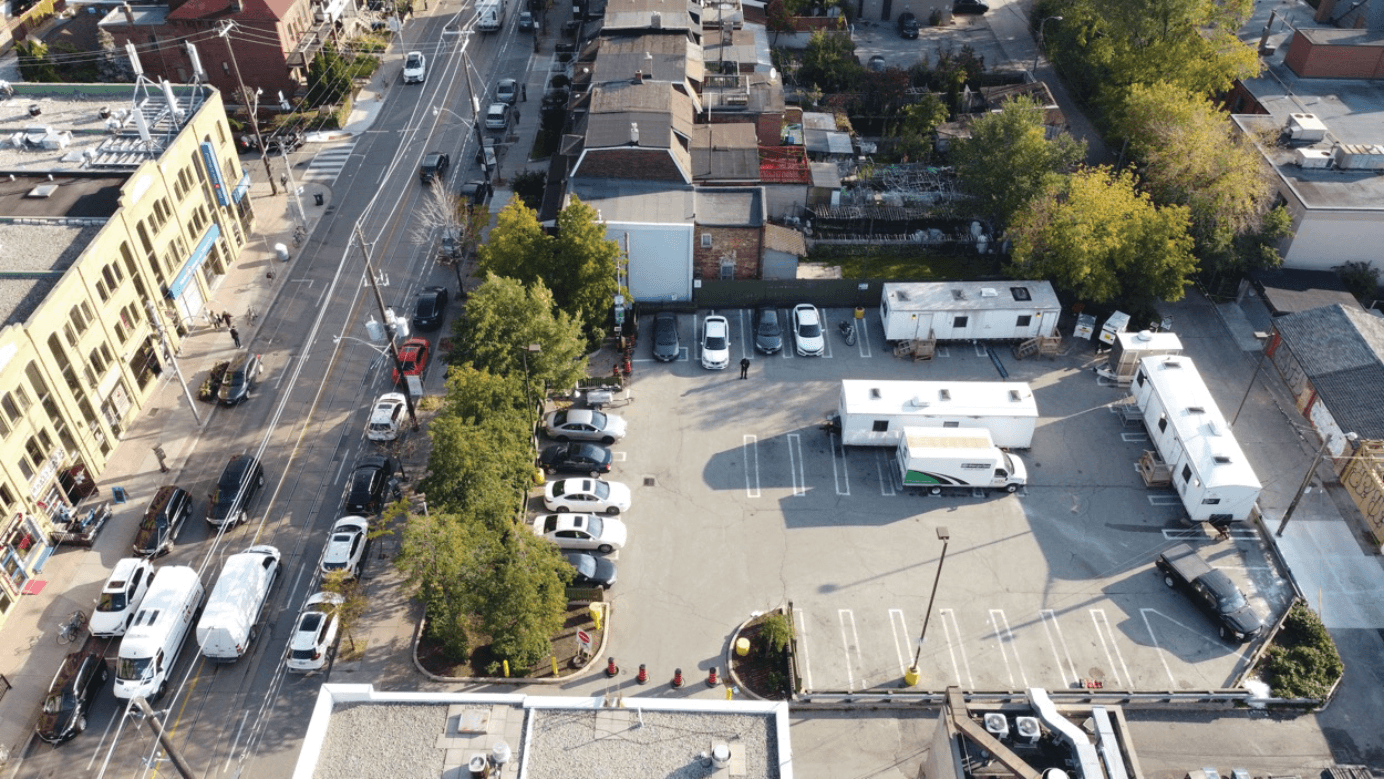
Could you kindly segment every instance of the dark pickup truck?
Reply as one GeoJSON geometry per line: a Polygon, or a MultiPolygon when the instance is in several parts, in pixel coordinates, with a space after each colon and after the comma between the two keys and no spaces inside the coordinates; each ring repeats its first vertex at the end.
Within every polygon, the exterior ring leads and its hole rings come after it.
{"type": "Polygon", "coordinates": [[[1225,640],[1243,643],[1259,635],[1263,628],[1263,621],[1248,603],[1239,588],[1221,571],[1211,566],[1186,544],[1178,544],[1161,554],[1156,563],[1166,585],[1186,592],[1193,602],[1218,624],[1220,636],[1225,640]]]}

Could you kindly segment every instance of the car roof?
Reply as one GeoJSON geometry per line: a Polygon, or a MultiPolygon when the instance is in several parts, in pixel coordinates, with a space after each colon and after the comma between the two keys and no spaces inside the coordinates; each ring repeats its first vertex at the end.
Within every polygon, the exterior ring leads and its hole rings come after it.
{"type": "Polygon", "coordinates": [[[108,582],[122,582],[130,577],[136,569],[150,564],[147,559],[130,557],[121,559],[117,562],[108,578],[108,582]]]}
{"type": "Polygon", "coordinates": [[[361,516],[357,515],[346,515],[335,521],[333,525],[333,532],[335,532],[353,527],[362,531],[368,528],[368,520],[361,516]]]}
{"type": "Polygon", "coordinates": [[[221,484],[233,483],[237,484],[245,478],[246,474],[250,472],[257,461],[252,455],[235,455],[230,458],[222,475],[221,484]]]}

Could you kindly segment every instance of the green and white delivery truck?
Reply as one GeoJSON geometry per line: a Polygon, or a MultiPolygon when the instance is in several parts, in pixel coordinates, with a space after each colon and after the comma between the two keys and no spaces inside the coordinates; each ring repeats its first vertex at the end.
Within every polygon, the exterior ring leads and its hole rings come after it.
{"type": "Polygon", "coordinates": [[[994,445],[989,430],[982,428],[939,428],[905,427],[896,450],[903,486],[927,489],[932,494],[940,494],[945,488],[968,488],[1001,489],[1011,493],[1027,483],[1026,468],[1018,456],[1004,451],[994,445]]]}

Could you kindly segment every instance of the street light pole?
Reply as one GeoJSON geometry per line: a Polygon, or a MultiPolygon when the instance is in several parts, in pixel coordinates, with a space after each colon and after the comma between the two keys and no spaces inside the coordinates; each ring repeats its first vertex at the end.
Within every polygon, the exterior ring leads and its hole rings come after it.
{"type": "Polygon", "coordinates": [[[1064,18],[1060,15],[1044,17],[1040,23],[1037,40],[1037,48],[1033,65],[1030,71],[1036,75],[1036,70],[1043,50],[1044,38],[1044,30],[1045,26],[1048,21],[1056,20],[1060,21],[1064,18]]]}
{"type": "MultiPolygon", "coordinates": [[[[1284,533],[1285,529],[1295,510],[1306,491],[1325,453],[1334,437],[1333,435],[1327,435],[1315,455],[1294,497],[1279,524],[1274,535],[1281,537],[1284,533]]],[[[1355,432],[1348,432],[1345,437],[1348,441],[1353,442],[1357,441],[1359,437],[1355,432]]]]}
{"type": "MultiPolygon", "coordinates": [[[[388,313],[378,286],[368,250],[358,222],[355,228],[355,233],[363,255],[367,278],[377,303],[381,316],[390,354],[399,377],[403,379],[403,366],[393,332],[389,328],[388,313]]],[[[404,397],[412,426],[415,431],[420,429],[411,392],[405,387],[404,397]]]]}
{"type": "Polygon", "coordinates": [[[526,402],[529,404],[529,408],[532,409],[534,404],[530,387],[530,374],[527,356],[530,353],[539,354],[542,350],[541,345],[536,343],[531,343],[524,347],[521,352],[521,356],[523,360],[525,379],[526,402]]]}
{"type": "Polygon", "coordinates": [[[919,661],[936,594],[949,542],[949,530],[945,527],[938,527],[936,531],[938,539],[942,541],[943,545],[926,611],[917,649],[911,665],[905,673],[905,685],[910,687],[917,683],[919,676],[919,661]]]}

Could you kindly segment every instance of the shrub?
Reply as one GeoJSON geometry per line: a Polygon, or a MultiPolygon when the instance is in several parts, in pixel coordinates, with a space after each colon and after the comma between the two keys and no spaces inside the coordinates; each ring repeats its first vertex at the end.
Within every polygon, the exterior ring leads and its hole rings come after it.
{"type": "Polygon", "coordinates": [[[1318,616],[1303,603],[1299,602],[1292,606],[1282,628],[1274,639],[1274,644],[1266,654],[1261,667],[1261,673],[1276,697],[1325,699],[1332,687],[1344,672],[1344,665],[1332,639],[1318,616]]]}
{"type": "Polygon", "coordinates": [[[762,635],[765,643],[764,648],[765,652],[780,654],[785,651],[792,637],[793,632],[791,624],[787,615],[781,612],[768,615],[763,622],[762,635]]]}

